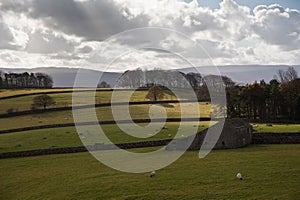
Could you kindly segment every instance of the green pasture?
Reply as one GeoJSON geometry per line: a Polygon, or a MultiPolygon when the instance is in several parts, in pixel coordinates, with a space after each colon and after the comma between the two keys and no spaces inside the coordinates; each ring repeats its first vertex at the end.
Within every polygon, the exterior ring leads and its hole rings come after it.
{"type": "MultiPolygon", "coordinates": [[[[0,99],[0,113],[7,113],[9,109],[13,109],[14,112],[21,111],[30,110],[33,102],[33,98],[38,95],[29,95],[31,96],[17,97],[9,99],[0,99]]],[[[87,99],[87,97],[93,95],[93,92],[81,92],[76,95],[78,100],[77,105],[97,104],[102,103],[107,103],[111,101],[112,91],[97,91],[93,97],[96,97],[87,99]]],[[[72,106],[72,93],[59,93],[55,94],[49,94],[49,96],[53,97],[57,104],[49,107],[49,108],[60,107],[68,107],[72,106]]],[[[131,95],[130,101],[144,101],[147,93],[146,91],[136,91],[131,95]]],[[[128,102],[125,97],[128,91],[117,90],[115,93],[118,93],[119,98],[116,100],[119,102],[125,101],[128,102]]],[[[166,95],[164,99],[172,99],[171,95],[166,95]]],[[[55,90],[50,92],[62,91],[53,89],[55,90]]]]}
{"type": "Polygon", "coordinates": [[[40,92],[38,93],[43,92],[56,92],[67,91],[71,91],[73,90],[69,88],[67,89],[0,89],[0,97],[5,97],[17,95],[24,94],[30,94],[40,92]]]}
{"type": "MultiPolygon", "coordinates": [[[[198,159],[198,151],[187,152],[178,160],[166,168],[156,171],[156,178],[149,178],[149,173],[137,174],[130,174],[117,171],[102,164],[88,153],[81,153],[41,156],[0,160],[0,199],[298,199],[300,195],[300,167],[300,145],[255,145],[246,148],[227,150],[219,150],[213,151],[203,159],[198,159]],[[239,171],[243,174],[244,181],[236,180],[236,175],[239,171]]],[[[140,148],[137,152],[145,150],[140,148]]]]}
{"type": "MultiPolygon", "coordinates": [[[[93,90],[96,88],[74,88],[76,89],[70,88],[61,88],[43,89],[39,89],[30,88],[26,89],[0,89],[0,97],[6,97],[18,95],[23,94],[43,93],[52,92],[69,92],[74,90],[79,91],[89,90],[93,90]]],[[[97,91],[102,90],[107,90],[109,89],[102,88],[98,88],[96,89],[97,91]]]]}
{"type": "MultiPolygon", "coordinates": [[[[78,92],[76,95],[77,102],[76,106],[92,104],[108,103],[112,101],[114,102],[127,102],[146,101],[145,96],[147,95],[147,91],[131,91],[119,89],[112,92],[104,89],[98,89],[95,93],[90,91],[78,92]],[[128,101],[128,96],[129,92],[131,95],[128,101]],[[115,98],[112,100],[112,94],[115,98]]],[[[0,99],[0,114],[11,112],[16,112],[30,110],[33,102],[33,98],[38,95],[32,95],[20,97],[16,97],[8,99],[0,99]]],[[[53,108],[68,107],[72,106],[72,97],[73,93],[55,93],[53,94],[47,94],[52,97],[53,97],[57,104],[47,107],[49,108],[53,108]]],[[[73,90],[67,89],[45,89],[43,90],[3,90],[0,92],[0,96],[10,96],[20,94],[28,94],[38,92],[68,92],[73,90]]],[[[177,99],[171,92],[165,91],[163,100],[175,100],[177,99]]],[[[75,89],[78,91],[88,89],[75,89]]]]}
{"type": "Polygon", "coordinates": [[[293,133],[300,132],[300,124],[274,124],[272,123],[268,124],[258,123],[254,123],[256,124],[252,124],[254,132],[262,132],[279,133],[293,133]]]}
{"type": "MultiPolygon", "coordinates": [[[[7,118],[0,118],[0,130],[3,130],[26,127],[45,125],[58,124],[73,123],[74,121],[72,111],[68,111],[47,112],[39,114],[31,114],[13,117],[7,118]]],[[[183,112],[181,112],[180,104],[169,104],[164,106],[160,106],[154,105],[153,107],[160,109],[155,113],[159,113],[165,110],[168,118],[180,118],[181,116],[188,117],[194,117],[193,112],[188,109],[194,108],[187,103],[183,112]]],[[[148,119],[152,116],[153,117],[162,118],[162,115],[154,116],[149,113],[149,109],[152,105],[144,104],[146,105],[131,105],[129,108],[129,113],[132,119],[148,119]]],[[[114,118],[112,112],[111,107],[97,107],[96,110],[97,120],[102,121],[113,120],[114,118]]],[[[78,111],[80,115],[80,122],[94,121],[90,114],[94,112],[92,109],[80,109],[78,111]]],[[[201,117],[210,117],[211,105],[206,103],[199,103],[199,112],[201,117]]],[[[128,109],[124,106],[115,106],[117,114],[116,114],[119,119],[128,119],[129,117],[125,111],[128,109]]]]}
{"type": "MultiPolygon", "coordinates": [[[[51,148],[83,146],[81,140],[85,141],[85,144],[93,145],[98,142],[108,143],[105,139],[99,135],[100,130],[99,130],[98,126],[82,126],[82,132],[77,133],[75,127],[56,128],[36,130],[13,133],[3,134],[0,135],[0,152],[9,152],[30,150],[51,148]]],[[[214,124],[214,122],[183,122],[181,127],[178,131],[179,123],[167,122],[164,129],[156,123],[153,124],[158,127],[148,133],[145,133],[146,131],[141,132],[140,135],[146,138],[139,138],[128,135],[116,125],[101,125],[101,127],[106,136],[115,144],[122,143],[157,140],[170,139],[174,138],[177,132],[181,131],[178,137],[185,137],[191,135],[193,129],[200,131],[214,124]]],[[[124,125],[124,131],[131,132],[136,130],[132,124],[124,125]]],[[[144,128],[148,124],[137,124],[144,128]]]]}
{"type": "Polygon", "coordinates": [[[44,129],[40,130],[28,131],[14,133],[4,134],[0,135],[0,153],[7,152],[22,151],[31,150],[51,148],[62,147],[71,147],[82,146],[80,139],[76,132],[75,127],[69,127],[65,128],[44,129]]]}
{"type": "MultiPolygon", "coordinates": [[[[300,145],[251,145],[243,148],[224,150],[215,150],[202,160],[198,158],[199,151],[188,151],[178,160],[171,165],[161,170],[156,170],[156,178],[149,178],[149,173],[137,174],[130,174],[117,171],[104,165],[99,162],[87,152],[81,153],[39,156],[20,158],[0,159],[0,199],[123,199],[298,199],[300,195],[300,156],[300,145]],[[237,180],[236,175],[240,171],[243,175],[244,181],[237,180]]],[[[96,143],[110,143],[107,139],[116,144],[143,141],[150,141],[186,137],[192,134],[192,130],[200,131],[214,124],[216,122],[185,122],[179,127],[179,122],[169,122],[162,126],[158,123],[149,123],[130,124],[122,124],[122,128],[114,124],[110,125],[100,125],[106,137],[100,136],[98,126],[80,126],[78,133],[75,127],[53,128],[2,134],[0,136],[0,153],[52,148],[83,146],[82,140],[85,144],[92,145],[96,143]],[[125,133],[129,132],[136,134],[137,138],[125,133]],[[151,127],[151,131],[147,132],[146,127],[151,127]]],[[[189,103],[184,103],[181,108],[179,104],[149,105],[129,105],[129,115],[125,106],[115,106],[116,116],[113,116],[111,107],[96,107],[96,116],[98,121],[109,121],[115,119],[123,120],[134,119],[164,118],[164,112],[168,118],[194,117],[194,107],[189,103]],[[151,112],[152,108],[157,112],[151,112]]],[[[69,111],[47,112],[0,119],[0,130],[43,125],[74,123],[73,112],[69,111]]],[[[0,101],[0,114],[6,113],[11,108],[15,111],[29,110],[31,106],[34,95],[22,97],[17,97],[0,101]]],[[[252,124],[255,132],[300,132],[300,124],[275,124],[269,125],[260,123],[252,124]]],[[[0,97],[39,92],[70,91],[71,89],[31,89],[26,90],[0,90],[0,97]]],[[[57,103],[54,107],[61,107],[72,106],[72,93],[48,94],[53,97],[57,103]]],[[[110,102],[112,91],[96,91],[95,103],[105,103],[110,102]]],[[[199,104],[200,117],[211,117],[212,104],[203,102],[199,104]]],[[[94,121],[91,109],[79,109],[80,122],[94,121]]],[[[144,101],[147,91],[135,91],[129,101],[144,101]]],[[[78,105],[89,104],[94,102],[86,102],[86,98],[92,92],[81,92],[78,105]]],[[[118,90],[118,102],[127,101],[125,97],[129,91],[118,90]]],[[[149,152],[161,147],[139,149],[131,149],[128,151],[141,152],[149,152]]],[[[167,94],[164,99],[175,99],[174,96],[167,94]]],[[[110,153],[110,151],[98,152],[101,153],[110,153]]]]}

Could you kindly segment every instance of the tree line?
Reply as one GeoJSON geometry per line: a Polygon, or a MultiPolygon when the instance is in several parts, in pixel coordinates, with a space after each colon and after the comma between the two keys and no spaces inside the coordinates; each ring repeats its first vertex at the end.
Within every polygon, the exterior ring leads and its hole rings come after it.
{"type": "Polygon", "coordinates": [[[274,79],[267,83],[264,80],[243,86],[234,85],[226,88],[227,98],[227,113],[228,117],[240,117],[249,119],[253,120],[270,121],[281,121],[283,120],[296,121],[300,120],[300,80],[297,73],[293,67],[289,67],[287,71],[282,70],[278,71],[278,79],[274,79]]]}
{"type": "Polygon", "coordinates": [[[139,68],[135,70],[128,70],[123,73],[120,77],[118,81],[118,86],[124,88],[150,88],[153,86],[160,86],[164,88],[164,89],[169,88],[169,89],[174,88],[193,88],[197,96],[198,100],[209,101],[210,97],[208,87],[215,90],[221,90],[225,87],[229,87],[235,85],[234,81],[232,81],[228,76],[206,75],[204,76],[199,73],[191,72],[185,73],[178,71],[173,71],[167,70],[157,69],[146,71],[139,68]]]}
{"type": "Polygon", "coordinates": [[[186,88],[190,87],[195,88],[205,85],[210,85],[217,86],[221,84],[221,80],[227,86],[234,84],[234,83],[229,77],[225,76],[220,77],[216,75],[209,75],[203,76],[199,73],[192,72],[186,73],[176,71],[157,69],[146,71],[143,70],[139,68],[135,70],[128,70],[123,73],[120,77],[118,81],[118,86],[126,88],[139,88],[144,87],[148,88],[149,86],[156,85],[161,85],[166,87],[175,88],[186,88]]]}
{"type": "Polygon", "coordinates": [[[199,73],[195,73],[191,72],[186,74],[182,72],[174,71],[167,71],[159,69],[148,71],[144,71],[140,69],[126,71],[120,78],[118,84],[120,87],[133,88],[150,88],[154,86],[162,86],[168,88],[186,88],[190,86],[193,88],[199,100],[210,101],[209,87],[215,89],[213,90],[225,89],[226,93],[227,104],[226,108],[227,112],[227,117],[232,118],[238,117],[241,118],[246,118],[251,120],[272,121],[290,120],[291,121],[300,120],[300,80],[296,71],[293,67],[289,67],[286,71],[280,69],[277,73],[277,78],[275,78],[268,83],[263,80],[242,86],[237,84],[230,78],[226,76],[208,75],[204,76],[199,73]]]}
{"type": "Polygon", "coordinates": [[[4,89],[19,88],[52,88],[53,86],[53,82],[52,77],[47,74],[43,73],[30,73],[26,72],[22,73],[4,73],[0,70],[0,88],[4,89]]]}

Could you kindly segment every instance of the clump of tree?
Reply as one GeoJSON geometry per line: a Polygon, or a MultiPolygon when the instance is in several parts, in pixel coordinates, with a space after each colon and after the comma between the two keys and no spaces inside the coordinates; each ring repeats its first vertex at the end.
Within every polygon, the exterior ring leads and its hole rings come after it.
{"type": "Polygon", "coordinates": [[[128,70],[123,73],[120,77],[118,81],[118,85],[121,87],[126,88],[141,88],[146,86],[147,85],[159,85],[164,86],[170,88],[179,88],[196,87],[202,84],[202,76],[198,73],[190,73],[186,74],[178,71],[173,71],[167,70],[157,69],[146,71],[143,70],[139,68],[135,70],[128,70]]]}
{"type": "Polygon", "coordinates": [[[22,73],[4,73],[0,71],[0,88],[6,89],[15,88],[52,88],[53,86],[53,82],[52,78],[48,75],[44,73],[30,73],[26,72],[22,73]]]}
{"type": "Polygon", "coordinates": [[[159,86],[157,85],[153,85],[153,86],[149,88],[148,92],[145,98],[151,100],[149,101],[153,101],[162,100],[164,97],[164,93],[163,89],[159,86]]]}
{"type": "Polygon", "coordinates": [[[108,82],[103,81],[97,85],[97,88],[111,88],[110,84],[106,83],[108,82]]]}
{"type": "Polygon", "coordinates": [[[296,120],[300,120],[300,79],[297,74],[297,73],[293,67],[291,67],[286,71],[281,70],[277,72],[280,80],[274,79],[267,83],[263,80],[259,82],[255,82],[252,84],[248,84],[245,86],[231,86],[226,88],[227,98],[227,113],[228,117],[244,117],[249,119],[267,121],[290,120],[294,121],[296,120]]]}
{"type": "Polygon", "coordinates": [[[42,95],[35,96],[33,99],[33,101],[32,108],[34,109],[40,107],[41,107],[45,110],[48,107],[52,105],[55,105],[56,103],[56,102],[53,97],[50,96],[46,94],[42,94],[42,95]]]}

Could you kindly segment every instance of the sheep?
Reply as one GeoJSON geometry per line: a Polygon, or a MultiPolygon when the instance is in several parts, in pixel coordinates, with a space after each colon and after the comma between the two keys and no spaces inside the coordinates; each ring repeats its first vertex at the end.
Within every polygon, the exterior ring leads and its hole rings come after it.
{"type": "Polygon", "coordinates": [[[242,175],[241,173],[237,173],[236,177],[240,180],[243,180],[242,175]]]}
{"type": "Polygon", "coordinates": [[[150,178],[151,178],[155,177],[156,173],[157,172],[153,171],[150,173],[150,178]]]}

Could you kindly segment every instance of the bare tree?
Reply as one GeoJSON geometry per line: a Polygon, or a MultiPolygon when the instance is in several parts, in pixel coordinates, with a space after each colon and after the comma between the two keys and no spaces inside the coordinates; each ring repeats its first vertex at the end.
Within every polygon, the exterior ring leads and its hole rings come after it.
{"type": "Polygon", "coordinates": [[[148,92],[145,98],[150,100],[153,101],[157,101],[159,99],[163,99],[164,95],[164,93],[160,86],[155,85],[151,87],[148,92]]]}
{"type": "Polygon", "coordinates": [[[32,106],[35,107],[43,107],[45,110],[48,106],[52,105],[55,105],[56,103],[54,99],[52,99],[54,98],[46,94],[42,94],[44,95],[39,95],[35,97],[34,97],[32,106]]]}
{"type": "Polygon", "coordinates": [[[290,81],[294,80],[298,78],[298,74],[296,70],[292,67],[289,67],[287,71],[286,72],[286,78],[290,81]]]}
{"type": "Polygon", "coordinates": [[[288,71],[280,70],[279,69],[277,73],[279,77],[279,81],[282,83],[288,82],[294,80],[298,78],[298,74],[296,70],[295,71],[294,67],[290,67],[286,70],[288,71]]]}

